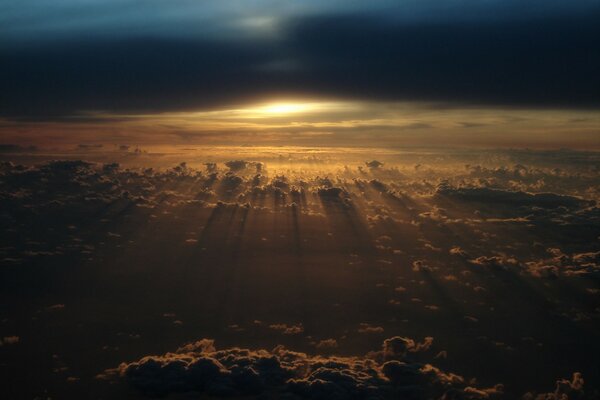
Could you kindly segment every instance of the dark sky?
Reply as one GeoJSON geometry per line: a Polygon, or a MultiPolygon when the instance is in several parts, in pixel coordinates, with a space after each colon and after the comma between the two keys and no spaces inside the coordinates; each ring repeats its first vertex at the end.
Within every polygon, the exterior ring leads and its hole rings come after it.
{"type": "Polygon", "coordinates": [[[406,1],[334,2],[224,1],[28,1],[0,3],[0,112],[3,117],[34,120],[50,120],[88,111],[104,111],[112,113],[150,113],[206,109],[244,103],[271,96],[306,96],[348,100],[423,101],[467,105],[503,106],[523,108],[559,108],[596,109],[600,104],[600,1],[406,1]]]}

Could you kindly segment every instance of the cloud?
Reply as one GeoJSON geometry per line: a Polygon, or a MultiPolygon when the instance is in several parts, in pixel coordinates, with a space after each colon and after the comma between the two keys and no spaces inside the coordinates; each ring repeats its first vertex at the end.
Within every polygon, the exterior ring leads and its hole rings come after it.
{"type": "Polygon", "coordinates": [[[338,187],[324,187],[319,189],[318,188],[317,193],[319,197],[325,200],[340,200],[345,193],[346,195],[346,191],[342,188],[338,187]]]}
{"type": "Polygon", "coordinates": [[[502,269],[506,269],[519,266],[519,262],[514,258],[503,256],[481,256],[475,259],[469,260],[471,264],[484,267],[502,269]]]}
{"type": "Polygon", "coordinates": [[[335,349],[338,347],[338,343],[336,339],[330,338],[332,339],[327,339],[319,341],[315,346],[318,349],[322,351],[325,350],[325,351],[333,349],[335,349]]]}
{"type": "Polygon", "coordinates": [[[298,324],[294,325],[280,324],[273,324],[269,325],[269,328],[280,332],[286,335],[296,335],[304,332],[304,328],[302,324],[298,324]]]}
{"type": "Polygon", "coordinates": [[[28,146],[24,146],[13,144],[0,144],[0,154],[24,153],[25,152],[34,152],[38,150],[37,146],[32,145],[28,146]]]}
{"type": "Polygon", "coordinates": [[[442,185],[437,191],[436,195],[442,198],[447,198],[459,200],[465,202],[492,203],[500,204],[510,206],[523,206],[548,208],[567,207],[577,208],[595,205],[595,202],[582,199],[572,196],[560,195],[553,193],[542,193],[532,194],[519,191],[512,191],[484,188],[455,188],[442,185]]]}
{"type": "Polygon", "coordinates": [[[0,346],[9,345],[13,345],[19,343],[20,339],[20,337],[18,336],[6,336],[1,339],[0,340],[0,346]]]}
{"type": "Polygon", "coordinates": [[[370,324],[366,323],[362,323],[359,325],[358,332],[361,333],[367,333],[365,334],[374,333],[382,333],[384,332],[384,328],[380,326],[374,326],[370,324]]]}
{"type": "Polygon", "coordinates": [[[579,372],[575,372],[570,380],[566,378],[557,380],[555,390],[552,392],[540,394],[536,394],[532,392],[528,392],[523,396],[523,400],[580,400],[597,398],[597,396],[593,394],[587,395],[584,390],[584,380],[582,374],[579,372]]]}
{"type": "MultiPolygon", "coordinates": [[[[378,350],[361,357],[300,356],[278,350],[240,352],[231,347],[218,351],[211,341],[201,341],[173,353],[130,362],[110,378],[131,384],[148,393],[199,391],[214,394],[285,393],[328,398],[352,395],[379,398],[460,398],[497,396],[495,382],[505,382],[509,399],[531,388],[544,389],[529,382],[533,374],[552,383],[559,372],[555,364],[537,362],[551,356],[566,334],[579,338],[560,359],[587,375],[586,392],[595,390],[589,354],[597,341],[585,333],[598,319],[596,282],[599,269],[600,209],[589,204],[597,197],[596,156],[575,152],[517,154],[503,151],[447,155],[453,162],[432,163],[439,155],[403,154],[401,163],[377,153],[326,153],[313,163],[308,155],[288,156],[286,148],[258,158],[250,147],[240,157],[216,150],[177,162],[157,156],[151,165],[131,166],[121,159],[97,163],[80,160],[61,160],[32,165],[0,164],[0,221],[4,242],[0,254],[6,289],[20,287],[12,283],[31,278],[51,292],[56,287],[46,280],[114,271],[128,278],[116,284],[143,277],[161,287],[185,288],[177,292],[156,291],[158,298],[176,296],[162,309],[139,306],[139,318],[186,335],[197,326],[201,314],[185,294],[202,282],[211,290],[195,298],[202,307],[208,304],[203,296],[226,299],[225,310],[241,305],[246,317],[209,320],[206,329],[225,332],[230,345],[238,334],[250,341],[244,346],[257,346],[253,338],[265,337],[326,354],[361,354],[376,339],[392,336],[378,350]],[[570,182],[563,192],[552,192],[560,206],[539,200],[531,185],[543,174],[546,182],[570,182]],[[475,175],[463,165],[477,157],[513,161],[521,167],[480,169],[475,175]],[[529,321],[523,334],[536,339],[528,351],[504,329],[516,320],[529,321]],[[224,163],[231,160],[260,160],[265,166],[259,174],[252,166],[233,173],[224,163]],[[462,375],[472,373],[467,360],[479,355],[485,366],[475,372],[487,388],[462,375]],[[290,320],[286,304],[302,311],[305,296],[320,300],[290,320]],[[385,167],[371,172],[363,163],[374,157],[385,161],[385,167]],[[449,320],[461,331],[461,337],[443,336],[449,320]],[[222,290],[232,277],[238,285],[233,297],[222,290]],[[516,365],[515,373],[499,379],[496,371],[516,365]],[[450,196],[439,196],[437,186],[445,180],[450,196]],[[180,271],[197,274],[203,279],[181,279],[180,271]],[[161,272],[166,259],[173,260],[166,275],[161,272]],[[208,159],[216,165],[208,172],[204,164],[208,159]],[[118,258],[115,269],[102,268],[118,258]],[[265,370],[265,364],[278,362],[280,366],[265,370]],[[493,338],[479,344],[478,335],[493,338]],[[145,262],[130,262],[143,254],[145,262]],[[271,314],[271,306],[286,311],[271,314]],[[285,153],[285,160],[278,164],[279,153],[285,153]],[[557,329],[543,329],[551,321],[557,329]],[[429,356],[435,367],[425,367],[429,356]],[[423,165],[415,170],[415,158],[423,165]],[[405,335],[419,335],[418,341],[405,335]]],[[[33,324],[52,318],[58,325],[88,309],[68,302],[70,291],[36,298],[33,324]]],[[[137,328],[125,331],[140,334],[135,357],[146,353],[154,331],[137,328]]],[[[113,308],[126,295],[109,281],[106,307],[113,308]]],[[[3,349],[15,354],[37,342],[21,331],[28,339],[3,349]]],[[[104,342],[111,349],[129,344],[104,342]]],[[[124,358],[112,358],[109,365],[115,366],[124,358]]],[[[82,383],[87,379],[84,372],[76,371],[82,383]]],[[[7,328],[14,318],[8,314],[7,328]]]]}
{"type": "Polygon", "coordinates": [[[384,165],[385,164],[381,162],[376,160],[372,160],[365,163],[367,167],[375,169],[380,167],[384,165]]]}
{"type": "MultiPolygon", "coordinates": [[[[424,250],[430,249],[427,255],[417,252],[409,262],[415,271],[435,271],[438,266],[431,258],[447,257],[447,261],[470,260],[470,264],[494,268],[518,268],[538,276],[572,276],[595,273],[598,269],[598,249],[591,245],[599,215],[594,200],[593,182],[582,178],[589,164],[561,174],[561,180],[570,181],[588,198],[555,193],[535,193],[475,186],[482,175],[497,174],[497,170],[481,171],[473,178],[469,169],[456,178],[463,186],[450,184],[432,185],[441,176],[439,171],[424,169],[402,173],[394,165],[369,172],[362,171],[357,167],[299,176],[292,173],[270,174],[265,162],[236,160],[221,164],[209,163],[210,171],[205,170],[202,159],[193,165],[182,163],[166,169],[128,169],[116,162],[95,163],[78,160],[60,160],[29,167],[7,163],[1,165],[0,197],[6,222],[29,215],[43,215],[50,220],[74,221],[73,216],[83,219],[101,212],[109,204],[118,209],[147,213],[158,209],[179,214],[188,209],[216,209],[215,217],[223,211],[268,209],[272,212],[285,212],[290,207],[305,216],[324,218],[343,213],[357,234],[364,224],[375,237],[381,263],[394,264],[390,257],[412,253],[408,241],[396,241],[397,229],[407,238],[418,238],[413,245],[424,250]],[[525,229],[534,231],[541,243],[549,240],[548,234],[564,244],[562,260],[531,253],[536,249],[510,249],[490,244],[492,235],[512,235],[525,229]],[[447,240],[444,231],[450,227],[462,230],[462,236],[447,240]],[[483,248],[473,248],[473,243],[480,240],[488,244],[483,248]],[[378,174],[376,179],[363,179],[364,174],[378,174]],[[589,246],[576,246],[584,236],[589,246]],[[254,168],[259,165],[262,171],[258,174],[254,168]],[[232,172],[230,167],[243,169],[232,172]]],[[[65,247],[44,248],[7,249],[3,258],[6,263],[20,262],[33,257],[53,257],[65,251],[65,247]]],[[[114,239],[127,239],[122,232],[106,228],[104,235],[114,239]]],[[[65,238],[74,233],[65,227],[64,231],[57,230],[53,235],[65,238]]],[[[513,171],[531,171],[535,168],[523,166],[513,171]]],[[[519,182],[520,178],[511,172],[511,182],[519,182]]],[[[82,253],[92,251],[81,246],[82,253]]],[[[521,175],[523,182],[528,175],[521,175]]]]}
{"type": "Polygon", "coordinates": [[[226,166],[232,171],[238,171],[242,170],[246,168],[248,164],[246,161],[242,160],[233,160],[225,163],[226,166]]]}
{"type": "Polygon", "coordinates": [[[383,348],[383,355],[384,359],[388,359],[405,358],[410,353],[414,353],[428,350],[433,342],[433,337],[426,337],[423,342],[419,343],[410,338],[396,336],[385,340],[384,339],[383,348]]]}
{"type": "Polygon", "coordinates": [[[592,276],[600,274],[600,251],[596,252],[576,253],[570,255],[563,253],[560,249],[554,248],[548,248],[547,252],[553,256],[525,263],[523,268],[531,275],[538,278],[555,278],[559,276],[571,277],[592,276]]]}
{"type": "Polygon", "coordinates": [[[468,385],[462,376],[445,372],[429,364],[410,363],[405,360],[406,353],[420,351],[431,344],[431,337],[420,344],[411,339],[395,337],[385,341],[382,352],[373,354],[384,354],[386,361],[381,362],[368,357],[311,356],[307,354],[291,351],[279,346],[270,351],[233,348],[219,350],[214,347],[214,341],[206,339],[180,347],[175,353],[169,353],[159,356],[146,356],[137,361],[120,364],[117,368],[104,371],[97,379],[126,382],[146,395],[163,396],[171,394],[195,391],[216,397],[226,397],[239,395],[276,394],[280,396],[287,393],[313,399],[335,399],[362,398],[393,399],[404,397],[414,399],[447,398],[488,399],[501,392],[501,386],[492,389],[478,388],[468,385]]]}
{"type": "Polygon", "coordinates": [[[595,71],[600,61],[597,54],[587,50],[599,47],[598,6],[592,6],[584,13],[559,13],[530,20],[522,18],[522,7],[513,10],[513,17],[483,22],[452,18],[415,23],[394,20],[389,14],[340,12],[329,10],[319,14],[290,16],[280,21],[277,40],[238,35],[224,39],[208,35],[176,37],[159,30],[147,36],[72,35],[46,43],[41,40],[19,46],[18,42],[1,48],[3,81],[0,85],[0,108],[4,117],[40,120],[76,115],[90,109],[124,114],[207,109],[250,102],[258,98],[318,96],[383,101],[413,101],[541,107],[597,107],[600,81],[595,71]],[[283,61],[294,69],[265,68],[283,61]],[[60,96],[55,96],[55,88],[60,88],[60,96]]]}

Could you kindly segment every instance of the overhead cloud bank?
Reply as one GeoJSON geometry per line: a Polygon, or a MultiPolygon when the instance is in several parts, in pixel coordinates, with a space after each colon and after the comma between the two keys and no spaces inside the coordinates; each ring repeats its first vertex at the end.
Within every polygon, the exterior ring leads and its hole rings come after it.
{"type": "Polygon", "coordinates": [[[311,96],[392,101],[418,101],[534,107],[594,108],[599,106],[600,79],[597,73],[600,57],[594,49],[600,47],[599,8],[597,2],[577,1],[567,7],[560,1],[550,7],[546,2],[524,5],[519,2],[471,2],[470,7],[462,2],[438,4],[429,1],[404,8],[384,2],[371,6],[350,6],[338,3],[326,7],[313,3],[305,9],[287,10],[258,3],[247,18],[226,12],[221,7],[208,3],[202,8],[169,5],[170,13],[159,13],[152,7],[139,11],[154,23],[133,29],[124,28],[141,23],[138,13],[109,2],[100,10],[107,18],[98,21],[94,17],[95,7],[66,7],[65,11],[78,17],[72,25],[64,27],[60,16],[33,4],[27,12],[14,5],[4,12],[24,19],[31,12],[31,32],[10,20],[3,23],[7,40],[0,46],[1,70],[4,78],[0,83],[0,110],[4,117],[42,119],[61,117],[92,110],[120,113],[207,109],[252,101],[258,98],[311,96]],[[202,15],[214,15],[213,22],[197,23],[202,15]],[[106,35],[113,27],[120,35],[106,35]],[[40,23],[40,14],[52,20],[40,23]]]}
{"type": "Polygon", "coordinates": [[[281,346],[275,347],[272,351],[235,348],[216,350],[213,340],[205,339],[183,346],[174,353],[167,353],[161,356],[148,356],[134,362],[121,364],[118,368],[105,371],[98,379],[123,380],[147,395],[161,396],[181,392],[200,392],[216,397],[269,393],[274,396],[291,395],[295,398],[326,399],[435,399],[485,399],[496,398],[502,394],[503,387],[499,384],[492,388],[475,388],[461,376],[444,372],[432,365],[412,362],[407,359],[408,353],[422,350],[427,345],[416,345],[413,339],[401,337],[393,337],[385,340],[380,351],[370,353],[364,357],[335,357],[313,356],[289,350],[281,346]]]}

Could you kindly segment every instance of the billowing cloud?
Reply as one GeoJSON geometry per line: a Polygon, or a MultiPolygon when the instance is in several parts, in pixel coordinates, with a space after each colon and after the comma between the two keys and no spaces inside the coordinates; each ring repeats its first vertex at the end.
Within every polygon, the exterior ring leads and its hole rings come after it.
{"type": "Polygon", "coordinates": [[[567,400],[589,399],[598,398],[593,394],[587,395],[584,389],[584,380],[582,374],[578,372],[575,372],[570,380],[567,378],[556,380],[556,387],[553,392],[537,394],[530,392],[526,393],[523,397],[523,400],[556,400],[569,399],[567,400]]]}
{"type": "MultiPolygon", "coordinates": [[[[589,50],[598,47],[598,5],[581,0],[570,7],[526,6],[512,2],[510,6],[495,3],[475,4],[473,10],[479,10],[467,19],[463,3],[448,4],[442,13],[417,4],[415,9],[401,10],[388,5],[365,7],[359,12],[345,6],[313,7],[313,12],[288,12],[257,5],[256,16],[243,21],[240,15],[228,15],[221,7],[202,3],[204,8],[168,6],[180,12],[149,13],[148,18],[157,24],[126,30],[119,36],[105,34],[114,28],[135,25],[141,22],[138,13],[125,12],[113,1],[101,9],[106,18],[87,27],[83,22],[93,16],[95,5],[88,5],[92,13],[69,25],[59,24],[63,15],[34,5],[23,14],[38,12],[36,33],[23,31],[24,22],[16,29],[10,17],[2,23],[4,33],[13,38],[0,48],[3,79],[0,85],[0,108],[4,117],[42,119],[71,117],[85,111],[107,111],[113,114],[147,113],[207,109],[250,102],[258,98],[281,97],[315,97],[394,101],[424,101],[440,103],[593,108],[598,106],[598,53],[589,50]],[[214,16],[215,23],[193,23],[206,13],[214,16]],[[272,35],[251,35],[261,31],[261,26],[277,27],[272,35]],[[243,34],[230,28],[241,18],[239,26],[252,28],[243,34]],[[40,14],[54,22],[39,23],[40,14]],[[533,10],[528,20],[524,10],[533,10]]],[[[79,14],[87,7],[67,8],[71,15],[79,14]]],[[[8,15],[17,12],[22,5],[8,7],[8,15]]]]}
{"type": "MultiPolygon", "coordinates": [[[[277,396],[295,394],[301,398],[322,399],[374,398],[381,399],[393,399],[399,396],[415,399],[446,398],[487,399],[502,394],[501,384],[492,389],[478,389],[468,385],[462,376],[445,372],[429,364],[420,364],[406,360],[407,351],[413,351],[427,344],[417,344],[411,339],[398,337],[385,340],[382,352],[385,362],[366,357],[334,357],[314,356],[288,350],[281,345],[270,351],[235,348],[216,350],[213,340],[205,339],[184,346],[173,353],[167,353],[161,356],[148,356],[134,362],[122,364],[99,375],[98,379],[123,380],[145,394],[162,396],[174,393],[199,392],[218,397],[267,393],[277,396]]],[[[424,343],[429,343],[433,340],[429,338],[424,343]]]]}

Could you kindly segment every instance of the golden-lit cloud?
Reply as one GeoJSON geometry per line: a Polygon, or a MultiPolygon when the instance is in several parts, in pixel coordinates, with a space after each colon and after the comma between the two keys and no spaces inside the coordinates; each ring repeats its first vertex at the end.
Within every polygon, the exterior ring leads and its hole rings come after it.
{"type": "Polygon", "coordinates": [[[595,111],[577,110],[517,109],[449,106],[443,104],[351,101],[310,99],[273,99],[254,103],[205,110],[143,114],[115,114],[100,112],[90,112],[50,122],[15,122],[6,120],[0,123],[4,143],[62,147],[88,143],[156,145],[201,144],[239,145],[251,143],[255,145],[308,145],[375,146],[425,146],[436,145],[468,147],[488,147],[599,148],[598,129],[600,117],[595,111]]]}

